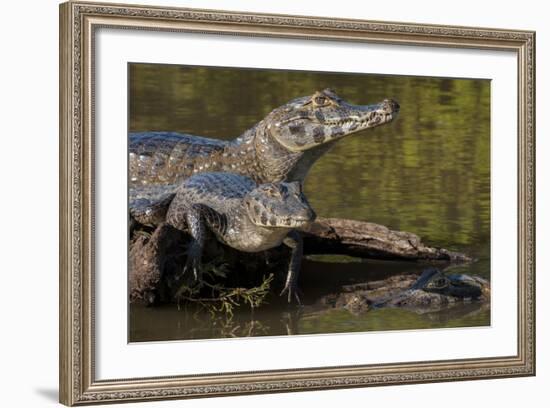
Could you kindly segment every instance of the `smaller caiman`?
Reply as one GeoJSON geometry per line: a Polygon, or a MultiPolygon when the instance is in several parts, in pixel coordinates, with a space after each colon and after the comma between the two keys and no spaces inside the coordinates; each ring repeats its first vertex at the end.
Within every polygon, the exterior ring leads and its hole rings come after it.
{"type": "Polygon", "coordinates": [[[212,172],[194,175],[181,183],[171,200],[166,215],[166,222],[177,229],[188,232],[191,236],[191,241],[187,250],[187,258],[183,273],[193,273],[195,279],[200,279],[201,257],[208,230],[222,243],[243,252],[259,252],[284,244],[292,249],[285,285],[280,295],[288,294],[288,301],[295,299],[300,303],[297,282],[303,251],[302,236],[294,230],[313,222],[316,216],[303,193],[301,184],[297,182],[264,183],[259,185],[250,178],[236,174],[212,172]]]}
{"type": "Polygon", "coordinates": [[[446,274],[436,268],[426,268],[420,276],[416,274],[400,274],[382,280],[343,286],[341,292],[324,296],[318,303],[327,307],[344,308],[355,314],[364,312],[368,310],[386,307],[397,307],[410,309],[421,312],[435,311],[445,309],[463,302],[487,302],[490,298],[490,282],[480,277],[463,274],[446,274]]]}

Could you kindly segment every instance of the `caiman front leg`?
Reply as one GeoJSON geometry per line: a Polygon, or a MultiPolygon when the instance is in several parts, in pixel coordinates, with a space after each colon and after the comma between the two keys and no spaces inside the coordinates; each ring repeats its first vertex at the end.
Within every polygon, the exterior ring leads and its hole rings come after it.
{"type": "Polygon", "coordinates": [[[167,215],[167,222],[176,228],[182,231],[187,230],[191,238],[187,251],[187,257],[186,264],[183,270],[183,276],[189,269],[193,274],[196,280],[201,280],[202,257],[205,240],[208,230],[216,231],[223,235],[227,228],[227,219],[209,206],[202,204],[194,204],[189,207],[180,206],[176,201],[170,208],[167,215]]]}
{"type": "Polygon", "coordinates": [[[291,231],[283,241],[285,245],[291,248],[291,257],[287,275],[285,285],[280,294],[281,296],[286,293],[288,294],[288,302],[290,303],[294,297],[299,304],[301,304],[298,292],[300,292],[298,285],[298,279],[303,253],[303,240],[301,234],[296,231],[291,231]]]}
{"type": "MultiPolygon", "coordinates": [[[[191,238],[187,248],[187,254],[186,263],[181,273],[176,276],[176,281],[180,282],[188,270],[192,270],[195,280],[199,280],[201,269],[201,261],[206,232],[204,223],[200,209],[194,205],[188,207],[176,201],[171,204],[166,216],[166,222],[176,229],[183,232],[187,230],[191,238]]],[[[191,280],[185,279],[189,282],[191,280]]]]}
{"type": "Polygon", "coordinates": [[[183,276],[190,270],[191,270],[196,281],[201,280],[201,262],[206,233],[207,233],[205,224],[203,220],[202,207],[201,205],[192,205],[190,209],[186,211],[185,217],[189,233],[192,237],[188,247],[186,264],[183,270],[183,276]]]}

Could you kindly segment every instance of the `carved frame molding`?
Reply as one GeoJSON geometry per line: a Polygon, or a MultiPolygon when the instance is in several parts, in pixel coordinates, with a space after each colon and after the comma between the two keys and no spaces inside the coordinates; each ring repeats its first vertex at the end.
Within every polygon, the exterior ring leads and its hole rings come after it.
{"type": "Polygon", "coordinates": [[[292,391],[523,376],[535,375],[535,32],[525,31],[387,22],[190,9],[76,2],[60,4],[60,401],[67,405],[292,391]],[[102,380],[94,380],[94,250],[93,245],[94,217],[94,138],[93,119],[94,109],[93,80],[94,33],[97,27],[129,29],[211,33],[231,35],[374,42],[390,44],[509,50],[518,53],[518,222],[518,349],[516,355],[488,358],[373,365],[366,365],[184,376],[102,380]]]}

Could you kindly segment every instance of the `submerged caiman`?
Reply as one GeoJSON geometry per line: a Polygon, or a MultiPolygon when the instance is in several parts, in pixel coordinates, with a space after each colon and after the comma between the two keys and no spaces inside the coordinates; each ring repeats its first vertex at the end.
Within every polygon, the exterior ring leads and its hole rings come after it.
{"type": "Polygon", "coordinates": [[[347,102],[329,88],[312,95],[295,99],[271,112],[262,120],[235,140],[225,141],[171,132],[151,132],[129,133],[129,163],[130,207],[139,205],[142,216],[138,221],[145,224],[155,222],[147,219],[147,213],[163,218],[164,212],[144,211],[149,203],[155,203],[157,208],[167,208],[166,197],[173,193],[182,181],[195,173],[210,172],[228,172],[248,176],[258,183],[289,181],[303,181],[312,165],[339,140],[348,135],[391,122],[399,111],[399,103],[389,99],[373,105],[354,105],[347,102]]]}
{"type": "Polygon", "coordinates": [[[368,310],[386,307],[397,307],[410,309],[421,312],[435,311],[451,307],[464,302],[488,302],[490,298],[490,282],[480,277],[463,274],[446,274],[436,268],[427,268],[420,276],[413,274],[406,274],[396,275],[382,280],[343,286],[342,291],[324,296],[317,302],[317,306],[322,309],[331,308],[344,308],[353,313],[361,313],[368,310]]]}

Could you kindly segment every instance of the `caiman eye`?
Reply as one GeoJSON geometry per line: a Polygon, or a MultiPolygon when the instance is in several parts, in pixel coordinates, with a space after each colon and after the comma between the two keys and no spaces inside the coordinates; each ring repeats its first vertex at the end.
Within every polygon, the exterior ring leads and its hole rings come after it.
{"type": "Polygon", "coordinates": [[[314,98],[314,103],[318,106],[323,106],[327,104],[329,99],[324,96],[318,96],[314,98]]]}
{"type": "Polygon", "coordinates": [[[265,192],[268,196],[272,197],[276,197],[280,196],[280,193],[278,189],[272,186],[270,186],[266,188],[265,192]]]}
{"type": "Polygon", "coordinates": [[[435,287],[439,288],[443,287],[447,285],[447,280],[444,278],[438,278],[433,282],[435,287]]]}

